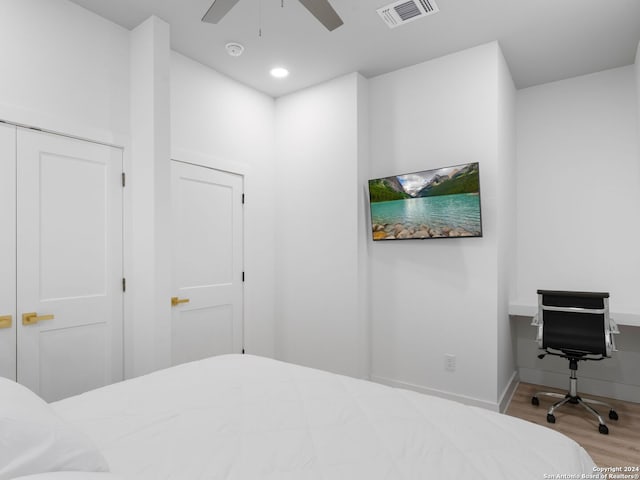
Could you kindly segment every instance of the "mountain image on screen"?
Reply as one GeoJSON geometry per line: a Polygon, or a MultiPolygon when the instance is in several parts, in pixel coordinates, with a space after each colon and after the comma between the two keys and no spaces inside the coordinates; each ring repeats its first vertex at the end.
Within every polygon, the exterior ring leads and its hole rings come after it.
{"type": "Polygon", "coordinates": [[[414,239],[465,237],[482,237],[480,199],[479,163],[460,165],[370,180],[369,189],[373,240],[414,239]]]}

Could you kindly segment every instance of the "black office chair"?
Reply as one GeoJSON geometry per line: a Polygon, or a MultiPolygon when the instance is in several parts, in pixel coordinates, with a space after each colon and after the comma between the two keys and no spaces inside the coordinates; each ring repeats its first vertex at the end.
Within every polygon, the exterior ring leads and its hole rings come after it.
{"type": "Polygon", "coordinates": [[[549,392],[537,392],[530,401],[535,406],[539,405],[538,396],[543,395],[561,399],[550,407],[547,413],[547,422],[556,423],[554,411],[566,403],[581,405],[599,420],[599,433],[608,434],[608,428],[599,413],[587,403],[609,407],[609,419],[618,420],[618,415],[611,405],[595,400],[580,397],[577,392],[577,378],[576,374],[579,360],[600,360],[610,357],[615,348],[613,334],[619,333],[617,326],[609,316],[608,293],[557,291],[538,290],[538,312],[531,324],[538,327],[537,340],[540,348],[547,352],[537,356],[541,359],[548,354],[559,356],[568,359],[571,372],[569,392],[565,395],[549,392]]]}

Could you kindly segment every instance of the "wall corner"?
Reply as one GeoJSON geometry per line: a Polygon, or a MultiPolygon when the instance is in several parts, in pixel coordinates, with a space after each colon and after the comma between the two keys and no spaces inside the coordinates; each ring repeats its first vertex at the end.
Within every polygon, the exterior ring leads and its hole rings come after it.
{"type": "Polygon", "coordinates": [[[125,378],[136,376],[170,365],[170,295],[171,291],[170,196],[170,26],[159,18],[152,16],[130,32],[130,103],[131,149],[125,169],[129,174],[131,189],[127,194],[131,212],[126,221],[125,230],[130,232],[130,260],[125,267],[129,272],[128,298],[126,302],[125,349],[125,378]]]}

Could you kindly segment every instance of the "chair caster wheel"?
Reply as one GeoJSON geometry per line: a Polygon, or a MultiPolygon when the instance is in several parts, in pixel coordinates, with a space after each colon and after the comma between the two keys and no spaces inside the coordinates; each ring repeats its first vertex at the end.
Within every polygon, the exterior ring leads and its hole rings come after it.
{"type": "Polygon", "coordinates": [[[547,422],[550,423],[555,423],[556,419],[554,415],[552,414],[547,414],[547,422]]]}
{"type": "Polygon", "coordinates": [[[609,412],[609,418],[613,420],[618,420],[619,417],[618,416],[617,412],[615,410],[611,409],[609,412]]]}
{"type": "Polygon", "coordinates": [[[605,435],[609,433],[608,427],[606,425],[602,424],[600,424],[599,427],[599,433],[604,434],[606,434],[605,435]]]}
{"type": "Polygon", "coordinates": [[[531,404],[535,406],[538,406],[539,404],[539,399],[537,397],[533,396],[531,399],[531,404]]]}

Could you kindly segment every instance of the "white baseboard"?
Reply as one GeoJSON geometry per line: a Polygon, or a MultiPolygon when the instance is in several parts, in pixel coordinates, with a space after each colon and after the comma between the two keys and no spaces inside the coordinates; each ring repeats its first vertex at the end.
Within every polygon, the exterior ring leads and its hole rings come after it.
{"type": "Polygon", "coordinates": [[[509,405],[514,394],[520,381],[519,375],[517,370],[513,372],[513,373],[498,402],[499,410],[502,413],[504,413],[509,405]]]}
{"type": "MultiPolygon", "coordinates": [[[[455,401],[465,404],[479,407],[498,412],[500,407],[497,403],[444,391],[429,388],[422,386],[400,381],[390,379],[374,375],[371,375],[371,381],[379,383],[393,387],[406,389],[455,401]]],[[[511,388],[511,381],[509,386],[505,392],[511,388]]],[[[517,386],[517,381],[515,383],[517,386]]]]}
{"type": "MultiPolygon", "coordinates": [[[[585,377],[578,376],[578,390],[580,394],[588,394],[626,401],[637,402],[640,397],[640,386],[623,384],[585,377]]],[[[568,390],[569,386],[569,371],[565,374],[561,373],[528,368],[520,367],[519,371],[520,381],[539,385],[543,385],[568,390]]]]}

